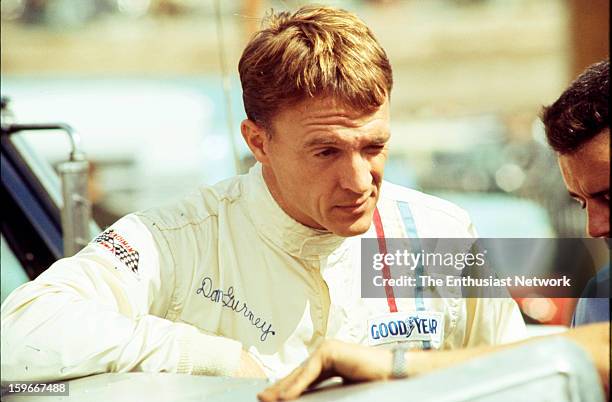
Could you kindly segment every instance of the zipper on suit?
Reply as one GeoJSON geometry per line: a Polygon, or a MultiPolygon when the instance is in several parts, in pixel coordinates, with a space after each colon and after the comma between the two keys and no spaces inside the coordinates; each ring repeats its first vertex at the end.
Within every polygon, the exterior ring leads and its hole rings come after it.
{"type": "Polygon", "coordinates": [[[331,301],[327,284],[321,274],[320,267],[320,262],[316,262],[311,265],[313,269],[310,270],[312,276],[317,287],[317,292],[319,296],[318,304],[319,316],[318,318],[320,331],[318,330],[315,332],[320,332],[320,336],[324,338],[327,332],[327,326],[331,301]]]}

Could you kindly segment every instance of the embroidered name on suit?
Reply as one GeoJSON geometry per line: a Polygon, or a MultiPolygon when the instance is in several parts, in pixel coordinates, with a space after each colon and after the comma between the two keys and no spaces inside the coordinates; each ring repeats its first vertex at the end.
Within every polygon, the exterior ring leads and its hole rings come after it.
{"type": "Polygon", "coordinates": [[[231,286],[225,291],[221,289],[213,289],[213,283],[211,277],[206,277],[202,280],[201,287],[196,290],[196,294],[200,295],[216,303],[221,303],[223,307],[228,308],[239,314],[242,314],[251,324],[262,332],[260,339],[262,342],[266,340],[269,335],[275,336],[275,332],[272,328],[272,324],[267,322],[260,317],[256,317],[253,311],[248,306],[246,302],[242,302],[234,296],[234,288],[231,286]]]}

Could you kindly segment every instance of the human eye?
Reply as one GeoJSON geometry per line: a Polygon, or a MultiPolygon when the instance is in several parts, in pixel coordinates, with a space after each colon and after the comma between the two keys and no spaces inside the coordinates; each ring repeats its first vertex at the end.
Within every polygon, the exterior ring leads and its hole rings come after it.
{"type": "Polygon", "coordinates": [[[598,202],[600,202],[609,205],[610,201],[610,192],[609,190],[610,189],[606,190],[594,195],[593,198],[598,202]]]}
{"type": "Polygon", "coordinates": [[[381,144],[374,144],[368,145],[365,149],[365,151],[371,154],[377,154],[381,152],[385,149],[385,144],[383,143],[379,143],[381,144]]]}
{"type": "Polygon", "coordinates": [[[586,202],[580,198],[576,197],[572,197],[574,200],[580,204],[580,208],[583,209],[585,209],[586,205],[586,202]]]}
{"type": "Polygon", "coordinates": [[[374,144],[369,147],[370,149],[379,151],[384,149],[386,145],[384,144],[374,144]]]}
{"type": "Polygon", "coordinates": [[[314,155],[315,157],[320,158],[328,158],[333,156],[337,154],[338,153],[338,149],[334,148],[323,148],[325,149],[318,150],[314,155]]]}

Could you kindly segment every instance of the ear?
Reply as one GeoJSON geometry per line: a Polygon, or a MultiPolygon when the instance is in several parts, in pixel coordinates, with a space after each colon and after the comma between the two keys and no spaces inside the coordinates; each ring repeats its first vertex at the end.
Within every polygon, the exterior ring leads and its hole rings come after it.
{"type": "Polygon", "coordinates": [[[244,119],[240,126],[242,135],[249,148],[257,161],[263,164],[268,164],[268,148],[269,138],[265,129],[249,119],[244,119]]]}

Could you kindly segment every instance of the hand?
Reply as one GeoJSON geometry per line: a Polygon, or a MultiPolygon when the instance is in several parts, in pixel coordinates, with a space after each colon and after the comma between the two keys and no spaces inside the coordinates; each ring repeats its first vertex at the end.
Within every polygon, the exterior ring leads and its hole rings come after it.
{"type": "Polygon", "coordinates": [[[369,348],[364,346],[333,340],[327,340],[300,366],[287,376],[257,395],[260,401],[267,402],[292,399],[296,398],[307,389],[310,385],[334,376],[341,376],[345,379],[353,381],[361,381],[384,380],[391,376],[392,362],[392,353],[388,350],[369,348]]]}
{"type": "Polygon", "coordinates": [[[240,365],[237,371],[233,375],[234,377],[249,378],[267,378],[267,377],[261,367],[253,357],[247,352],[243,350],[241,354],[240,365]]]}

